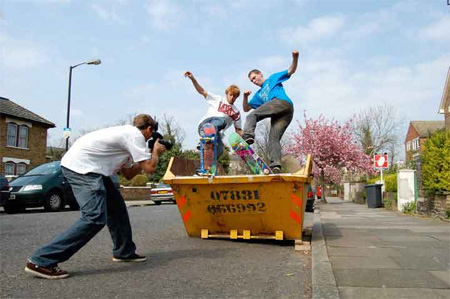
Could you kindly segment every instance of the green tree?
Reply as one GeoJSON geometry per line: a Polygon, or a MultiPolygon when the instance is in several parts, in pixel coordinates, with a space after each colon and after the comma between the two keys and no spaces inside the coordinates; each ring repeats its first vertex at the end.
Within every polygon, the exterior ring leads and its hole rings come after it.
{"type": "Polygon", "coordinates": [[[446,191],[450,191],[450,131],[442,130],[435,133],[425,142],[424,151],[422,156],[423,166],[422,164],[423,187],[426,190],[430,192],[446,191]]]}
{"type": "Polygon", "coordinates": [[[224,145],[223,153],[222,154],[218,159],[217,163],[222,165],[225,172],[225,173],[229,173],[230,157],[230,149],[228,146],[224,145]]]}

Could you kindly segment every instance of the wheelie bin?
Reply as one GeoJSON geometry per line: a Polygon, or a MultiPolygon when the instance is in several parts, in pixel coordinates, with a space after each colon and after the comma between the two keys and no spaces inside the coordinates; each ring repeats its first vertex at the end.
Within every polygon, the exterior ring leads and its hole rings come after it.
{"type": "Polygon", "coordinates": [[[382,195],[382,184],[373,184],[369,185],[365,185],[365,188],[367,196],[367,204],[368,208],[378,208],[383,206],[382,195]]]}
{"type": "Polygon", "coordinates": [[[164,183],[171,184],[180,214],[187,233],[190,237],[213,238],[293,240],[302,241],[303,224],[307,195],[308,186],[311,182],[311,175],[312,165],[311,156],[308,155],[304,169],[292,174],[248,175],[191,176],[180,173],[180,165],[186,162],[178,158],[172,158],[163,179],[164,183]]]}

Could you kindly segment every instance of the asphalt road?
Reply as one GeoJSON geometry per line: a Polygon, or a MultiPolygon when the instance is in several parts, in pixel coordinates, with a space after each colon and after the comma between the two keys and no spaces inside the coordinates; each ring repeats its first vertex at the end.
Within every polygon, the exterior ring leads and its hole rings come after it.
{"type": "MultiPolygon", "coordinates": [[[[27,258],[35,250],[49,241],[58,233],[69,227],[80,216],[78,211],[67,211],[55,213],[46,213],[41,210],[32,210],[24,213],[11,215],[0,212],[0,298],[311,298],[311,254],[295,252],[292,242],[256,241],[204,240],[187,236],[176,205],[164,205],[158,206],[129,207],[129,211],[138,252],[147,256],[148,260],[144,263],[112,263],[112,243],[107,228],[103,229],[98,235],[67,262],[60,264],[61,268],[70,272],[71,276],[67,279],[52,281],[33,277],[23,271],[27,258]]],[[[306,220],[311,223],[310,214],[306,220]]]]}

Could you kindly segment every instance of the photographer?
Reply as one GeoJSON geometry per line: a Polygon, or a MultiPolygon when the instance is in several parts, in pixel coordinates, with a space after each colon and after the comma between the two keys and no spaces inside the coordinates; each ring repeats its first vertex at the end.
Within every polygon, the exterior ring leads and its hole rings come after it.
{"type": "Polygon", "coordinates": [[[80,207],[81,217],[69,229],[58,236],[47,245],[36,251],[29,259],[26,265],[25,271],[39,277],[50,279],[60,279],[68,277],[69,273],[59,268],[57,264],[67,260],[86,244],[107,224],[113,243],[113,262],[144,262],[147,257],[136,254],[136,246],[132,239],[132,234],[130,222],[126,206],[120,191],[115,188],[110,176],[120,171],[129,180],[142,171],[151,174],[155,172],[160,154],[167,149],[156,140],[151,153],[146,143],[157,130],[157,123],[149,115],[141,114],[134,118],[133,126],[127,125],[108,128],[96,131],[79,138],[61,160],[62,171],[72,188],[75,197],[80,207]]]}

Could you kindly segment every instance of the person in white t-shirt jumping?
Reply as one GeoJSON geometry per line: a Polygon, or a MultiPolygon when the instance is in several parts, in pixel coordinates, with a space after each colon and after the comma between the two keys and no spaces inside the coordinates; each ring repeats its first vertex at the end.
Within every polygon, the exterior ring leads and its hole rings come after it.
{"type": "Polygon", "coordinates": [[[198,132],[201,137],[202,133],[203,124],[210,123],[215,127],[217,134],[217,157],[220,157],[223,152],[223,132],[233,124],[236,132],[242,136],[243,132],[241,122],[241,116],[239,110],[234,105],[235,102],[240,95],[240,91],[239,87],[235,85],[231,85],[225,90],[226,98],[220,97],[222,96],[212,94],[204,90],[202,86],[197,81],[194,76],[190,71],[186,71],[184,75],[191,80],[197,92],[205,98],[209,106],[206,114],[203,116],[198,125],[198,132]]]}
{"type": "Polygon", "coordinates": [[[75,197],[80,207],[81,217],[69,229],[58,236],[47,245],[37,250],[29,259],[26,265],[25,271],[36,276],[49,279],[60,279],[68,277],[69,273],[59,268],[57,264],[67,260],[85,245],[107,224],[113,243],[113,261],[120,262],[143,262],[147,257],[136,254],[136,246],[132,239],[132,231],[126,205],[119,191],[114,185],[110,177],[120,171],[129,180],[142,171],[151,174],[155,172],[160,155],[167,149],[156,140],[151,154],[147,142],[157,129],[157,124],[148,114],[141,114],[134,117],[133,125],[126,125],[107,128],[92,132],[79,138],[64,156],[61,161],[62,171],[71,186],[75,197]]]}

